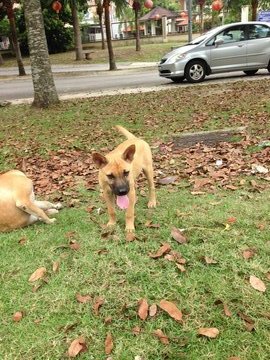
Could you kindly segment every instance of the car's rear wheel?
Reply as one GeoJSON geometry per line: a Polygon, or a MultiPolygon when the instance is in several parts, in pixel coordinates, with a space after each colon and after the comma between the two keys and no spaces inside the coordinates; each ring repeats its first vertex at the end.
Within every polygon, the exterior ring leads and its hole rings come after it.
{"type": "Polygon", "coordinates": [[[175,83],[182,83],[184,81],[185,77],[174,77],[170,79],[175,83]]]}
{"type": "Polygon", "coordinates": [[[188,82],[193,83],[197,83],[203,81],[206,75],[206,66],[204,62],[199,60],[192,60],[194,61],[190,61],[186,66],[185,72],[185,76],[188,82]]]}
{"type": "Polygon", "coordinates": [[[245,74],[249,76],[251,76],[255,75],[258,71],[258,69],[254,70],[250,70],[244,71],[245,74]]]}

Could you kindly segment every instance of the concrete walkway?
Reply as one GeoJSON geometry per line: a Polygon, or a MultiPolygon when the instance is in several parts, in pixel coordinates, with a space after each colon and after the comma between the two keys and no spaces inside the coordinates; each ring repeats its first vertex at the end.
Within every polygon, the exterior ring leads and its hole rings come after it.
{"type": "MultiPolygon", "coordinates": [[[[52,65],[52,73],[64,73],[91,72],[109,71],[109,66],[108,62],[103,64],[97,64],[75,65],[52,65]]],[[[157,68],[157,62],[124,62],[116,64],[118,70],[129,70],[143,68],[157,68]]],[[[0,76],[14,76],[18,75],[18,67],[0,67],[0,76]]],[[[28,76],[31,74],[30,66],[25,66],[25,70],[28,76]]]]}

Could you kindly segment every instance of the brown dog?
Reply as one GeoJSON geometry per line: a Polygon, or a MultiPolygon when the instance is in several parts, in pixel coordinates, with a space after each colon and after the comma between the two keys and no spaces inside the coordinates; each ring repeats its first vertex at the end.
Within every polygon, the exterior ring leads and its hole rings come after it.
{"type": "Polygon", "coordinates": [[[52,224],[57,219],[48,217],[47,214],[51,215],[57,213],[62,207],[61,203],[53,204],[47,201],[36,201],[35,198],[32,181],[23,173],[17,170],[12,170],[0,175],[0,231],[9,231],[13,229],[24,227],[34,223],[39,220],[41,220],[47,224],[52,224]]]}
{"type": "Polygon", "coordinates": [[[98,153],[93,153],[93,159],[99,170],[99,183],[105,199],[107,206],[109,218],[108,226],[115,225],[116,221],[115,210],[115,199],[117,205],[122,209],[126,209],[126,231],[130,232],[134,232],[134,209],[136,201],[135,186],[135,181],[139,174],[143,171],[148,181],[149,189],[149,197],[148,208],[156,207],[156,200],[153,176],[152,154],[149,145],[143,140],[136,137],[124,128],[120,126],[115,126],[127,139],[108,154],[104,156],[98,153]]]}

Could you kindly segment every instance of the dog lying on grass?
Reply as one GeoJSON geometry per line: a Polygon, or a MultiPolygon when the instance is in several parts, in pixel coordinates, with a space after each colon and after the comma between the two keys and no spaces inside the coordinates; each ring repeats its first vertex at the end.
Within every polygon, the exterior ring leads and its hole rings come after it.
{"type": "Polygon", "coordinates": [[[53,204],[47,201],[37,201],[34,194],[32,181],[22,172],[17,170],[12,170],[0,175],[0,231],[3,232],[27,226],[32,224],[39,220],[43,221],[47,224],[51,224],[55,222],[56,218],[49,218],[48,215],[52,215],[58,213],[58,210],[62,208],[61,203],[53,204]]]}
{"type": "Polygon", "coordinates": [[[156,199],[154,182],[153,177],[153,169],[151,149],[145,141],[136,137],[122,126],[116,126],[119,132],[126,136],[127,140],[120,144],[112,151],[105,156],[99,153],[93,153],[93,161],[99,169],[99,181],[100,187],[107,205],[109,220],[107,225],[112,226],[116,224],[115,203],[122,209],[126,209],[126,232],[134,232],[134,209],[136,201],[135,184],[136,179],[143,170],[148,181],[149,191],[149,198],[148,207],[152,208],[156,206],[156,199]]]}

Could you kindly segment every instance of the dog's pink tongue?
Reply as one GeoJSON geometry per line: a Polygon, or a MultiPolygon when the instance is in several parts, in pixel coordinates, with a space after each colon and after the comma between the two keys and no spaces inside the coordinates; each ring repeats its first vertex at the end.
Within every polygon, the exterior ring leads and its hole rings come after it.
{"type": "Polygon", "coordinates": [[[129,204],[129,199],[127,195],[123,195],[125,196],[117,196],[117,198],[116,202],[119,208],[122,209],[127,209],[129,204]]]}

